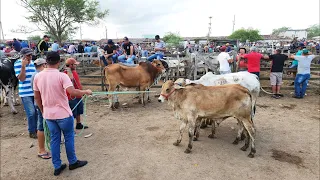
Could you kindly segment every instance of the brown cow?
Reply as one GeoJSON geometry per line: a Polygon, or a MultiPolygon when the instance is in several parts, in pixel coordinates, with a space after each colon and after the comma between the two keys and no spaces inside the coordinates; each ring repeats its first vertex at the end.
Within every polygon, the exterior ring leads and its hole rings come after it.
{"type": "MultiPolygon", "coordinates": [[[[108,91],[110,92],[115,91],[118,86],[130,88],[138,88],[138,91],[145,91],[149,89],[154,82],[156,78],[160,77],[161,74],[166,72],[166,68],[164,67],[168,65],[163,63],[165,61],[155,60],[152,63],[148,62],[140,62],[138,66],[133,67],[127,66],[123,64],[112,64],[107,66],[104,70],[106,83],[109,85],[108,91]]],[[[116,101],[113,105],[113,99],[114,95],[111,95],[111,98],[109,98],[111,109],[117,108],[119,105],[119,103],[116,95],[116,101]]],[[[144,94],[143,92],[140,101],[144,107],[145,103],[144,98],[144,94]]],[[[150,101],[149,96],[148,97],[148,101],[150,101]]]]}
{"type": "MultiPolygon", "coordinates": [[[[245,88],[237,84],[217,86],[189,85],[184,87],[180,84],[176,84],[172,81],[168,81],[163,84],[161,91],[161,94],[159,98],[159,102],[164,102],[164,100],[168,100],[170,106],[172,106],[175,113],[182,121],[180,128],[180,133],[178,138],[174,145],[178,146],[182,139],[182,134],[188,123],[189,125],[189,142],[188,147],[185,151],[185,153],[190,153],[192,148],[194,132],[195,128],[199,128],[202,118],[219,119],[224,119],[229,117],[233,117],[238,120],[239,124],[241,124],[238,132],[236,140],[239,141],[243,130],[241,127],[245,128],[245,132],[247,136],[245,144],[241,149],[245,151],[249,146],[250,140],[251,138],[251,151],[248,156],[253,158],[256,151],[255,148],[255,130],[251,119],[252,103],[251,93],[245,88]]],[[[179,82],[180,79],[176,80],[179,82]]]]}

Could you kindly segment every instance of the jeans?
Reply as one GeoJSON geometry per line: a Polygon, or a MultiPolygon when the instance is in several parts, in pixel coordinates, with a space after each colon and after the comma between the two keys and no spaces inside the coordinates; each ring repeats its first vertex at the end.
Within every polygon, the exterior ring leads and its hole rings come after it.
{"type": "Polygon", "coordinates": [[[158,60],[162,59],[164,55],[162,54],[154,54],[152,55],[146,59],[151,62],[155,59],[159,59],[158,60]]]}
{"type": "Polygon", "coordinates": [[[36,105],[35,105],[38,117],[37,126],[37,130],[43,132],[44,130],[43,121],[43,117],[41,112],[38,106],[36,105]]]}
{"type": "Polygon", "coordinates": [[[136,57],[135,55],[132,55],[130,59],[129,57],[126,61],[126,56],[124,55],[122,55],[118,57],[119,62],[129,64],[134,64],[134,61],[136,57]]]}
{"type": "MultiPolygon", "coordinates": [[[[115,54],[111,56],[110,55],[108,59],[112,59],[112,62],[115,63],[117,62],[117,56],[118,58],[117,54],[115,54]]],[[[106,67],[108,64],[106,58],[105,60],[105,56],[100,56],[100,61],[101,59],[104,63],[106,67]]]]}
{"type": "Polygon", "coordinates": [[[148,57],[148,51],[146,50],[142,50],[141,52],[141,56],[144,57],[148,57]]]}
{"type": "Polygon", "coordinates": [[[74,118],[71,116],[68,117],[63,119],[47,119],[46,121],[50,132],[50,136],[51,140],[50,143],[52,158],[52,162],[55,170],[61,167],[62,162],[60,158],[60,152],[61,134],[61,130],[63,134],[65,139],[65,145],[67,157],[69,164],[74,164],[77,160],[76,154],[75,154],[74,133],[74,118]]]}
{"type": "Polygon", "coordinates": [[[307,87],[308,83],[308,81],[310,78],[310,74],[297,74],[294,82],[295,92],[295,96],[300,97],[304,97],[307,87]]]}
{"type": "Polygon", "coordinates": [[[26,113],[28,124],[28,129],[29,133],[36,133],[37,129],[37,114],[36,109],[34,103],[34,96],[28,96],[26,97],[21,97],[22,102],[24,107],[24,109],[26,113]]]}

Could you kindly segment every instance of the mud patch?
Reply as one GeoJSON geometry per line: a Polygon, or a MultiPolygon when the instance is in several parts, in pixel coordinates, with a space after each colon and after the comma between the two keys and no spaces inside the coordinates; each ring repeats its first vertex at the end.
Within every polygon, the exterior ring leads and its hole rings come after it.
{"type": "Polygon", "coordinates": [[[151,131],[155,131],[161,128],[157,127],[147,127],[146,130],[151,131]]]}
{"type": "Polygon", "coordinates": [[[267,108],[271,106],[266,105],[256,104],[256,106],[262,108],[267,108]]]}
{"type": "Polygon", "coordinates": [[[272,156],[270,157],[272,157],[276,160],[283,162],[287,162],[288,163],[297,165],[301,166],[302,164],[302,159],[298,156],[292,155],[283,151],[278,150],[274,149],[270,150],[272,151],[272,156]]]}

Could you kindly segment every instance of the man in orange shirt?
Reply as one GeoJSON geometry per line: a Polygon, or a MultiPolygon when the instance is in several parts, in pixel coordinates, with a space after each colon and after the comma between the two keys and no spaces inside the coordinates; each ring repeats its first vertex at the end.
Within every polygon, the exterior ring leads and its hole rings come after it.
{"type": "MultiPolygon", "coordinates": [[[[88,126],[84,126],[81,122],[80,115],[83,114],[83,103],[81,100],[82,96],[72,96],[67,92],[69,103],[71,109],[76,108],[72,111],[73,115],[77,122],[76,127],[76,129],[84,129],[88,128],[88,126]],[[75,107],[78,103],[78,106],[75,108],[75,107]]],[[[80,63],[73,58],[68,58],[65,63],[66,64],[66,68],[64,72],[69,76],[72,82],[75,89],[83,90],[82,89],[78,73],[76,71],[76,66],[80,63]]]]}

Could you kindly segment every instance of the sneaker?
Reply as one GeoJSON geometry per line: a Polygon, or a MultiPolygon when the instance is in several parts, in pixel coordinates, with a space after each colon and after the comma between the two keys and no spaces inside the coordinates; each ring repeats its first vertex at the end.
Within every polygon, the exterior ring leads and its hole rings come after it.
{"type": "Polygon", "coordinates": [[[279,96],[276,94],[274,94],[270,97],[277,99],[279,99],[279,96]]]}
{"type": "Polygon", "coordinates": [[[66,164],[62,164],[60,168],[54,170],[54,176],[58,176],[67,166],[66,164]]]}
{"type": "Polygon", "coordinates": [[[73,170],[84,166],[88,163],[87,161],[83,161],[77,160],[77,162],[73,164],[70,164],[69,166],[69,170],[73,170]]]}
{"type": "Polygon", "coordinates": [[[76,128],[77,129],[84,129],[82,128],[87,129],[88,127],[89,126],[85,126],[81,123],[77,123],[76,128]]]}
{"type": "Polygon", "coordinates": [[[29,137],[35,139],[37,139],[37,134],[35,133],[29,133],[29,137]]]}

